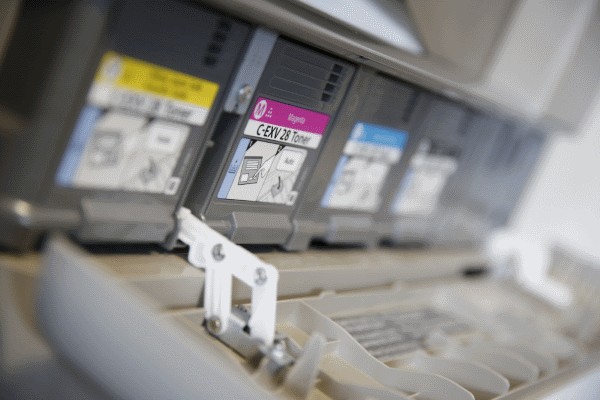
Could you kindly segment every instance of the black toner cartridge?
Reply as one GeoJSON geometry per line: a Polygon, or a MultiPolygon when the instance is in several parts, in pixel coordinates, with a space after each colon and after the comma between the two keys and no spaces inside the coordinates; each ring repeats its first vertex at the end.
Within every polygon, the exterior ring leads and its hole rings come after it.
{"type": "Polygon", "coordinates": [[[376,216],[381,210],[386,211],[389,201],[406,165],[406,155],[413,152],[418,142],[418,128],[427,106],[429,97],[426,92],[386,76],[373,73],[368,69],[362,69],[358,75],[341,119],[327,145],[305,196],[294,218],[295,230],[288,243],[287,248],[298,250],[306,248],[312,239],[318,239],[330,243],[337,243],[375,245],[379,238],[376,216]]]}
{"type": "Polygon", "coordinates": [[[0,104],[14,114],[18,124],[5,135],[7,142],[3,147],[1,179],[1,239],[11,246],[26,246],[35,232],[57,228],[75,231],[81,240],[92,242],[163,242],[176,225],[174,215],[200,158],[220,106],[221,99],[249,32],[247,25],[192,4],[172,1],[132,1],[119,2],[99,1],[75,1],[56,4],[24,3],[0,75],[0,104]]]}

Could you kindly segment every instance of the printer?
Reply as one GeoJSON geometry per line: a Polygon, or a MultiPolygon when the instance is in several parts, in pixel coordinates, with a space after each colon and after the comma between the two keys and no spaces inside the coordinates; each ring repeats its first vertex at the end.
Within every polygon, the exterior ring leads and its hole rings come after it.
{"type": "Polygon", "coordinates": [[[0,8],[0,397],[14,399],[415,399],[442,400],[598,398],[600,394],[600,270],[595,259],[556,246],[545,268],[554,297],[521,283],[518,270],[528,266],[518,257],[525,245],[493,249],[493,239],[511,221],[549,144],[580,130],[599,89],[600,11],[597,0],[567,2],[528,0],[495,1],[307,0],[74,0],[55,2],[8,0],[0,8]]]}

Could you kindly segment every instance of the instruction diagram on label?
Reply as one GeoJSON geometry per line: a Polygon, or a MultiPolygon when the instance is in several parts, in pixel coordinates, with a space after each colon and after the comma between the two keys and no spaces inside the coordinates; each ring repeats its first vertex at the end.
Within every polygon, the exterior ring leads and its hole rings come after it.
{"type": "Polygon", "coordinates": [[[84,128],[92,130],[88,140],[84,142],[80,158],[69,176],[60,176],[69,186],[116,190],[139,191],[151,193],[175,193],[179,185],[179,178],[172,176],[181,152],[189,134],[190,127],[183,124],[157,119],[150,120],[144,117],[116,111],[110,111],[103,113],[97,109],[91,108],[83,111],[83,115],[93,114],[97,115],[92,126],[84,128]]]}
{"type": "Polygon", "coordinates": [[[196,77],[110,51],[106,53],[103,57],[87,97],[87,105],[83,108],[56,176],[57,182],[60,186],[153,193],[176,194],[181,184],[180,172],[175,170],[186,148],[185,144],[193,128],[204,124],[217,94],[219,85],[196,77]]]}
{"type": "Polygon", "coordinates": [[[294,187],[297,178],[308,152],[304,149],[246,138],[242,138],[236,150],[218,194],[218,198],[293,205],[297,197],[297,192],[294,187]]]}
{"type": "Polygon", "coordinates": [[[359,122],[355,125],[345,146],[342,156],[338,162],[327,189],[321,201],[321,207],[328,208],[344,209],[370,212],[374,212],[379,209],[382,199],[382,193],[390,168],[400,161],[408,136],[406,132],[368,123],[359,122]]]}
{"type": "Polygon", "coordinates": [[[329,121],[330,117],[328,115],[297,107],[261,97],[257,99],[256,103],[251,113],[243,133],[248,136],[252,136],[258,138],[267,139],[285,144],[291,144],[297,146],[314,149],[318,148],[329,121]]]}
{"type": "Polygon", "coordinates": [[[442,191],[451,175],[456,171],[458,162],[456,157],[450,149],[445,150],[437,146],[428,139],[424,139],[420,144],[418,150],[411,159],[410,166],[403,179],[392,206],[393,213],[397,215],[413,215],[428,216],[435,211],[442,191]]]}

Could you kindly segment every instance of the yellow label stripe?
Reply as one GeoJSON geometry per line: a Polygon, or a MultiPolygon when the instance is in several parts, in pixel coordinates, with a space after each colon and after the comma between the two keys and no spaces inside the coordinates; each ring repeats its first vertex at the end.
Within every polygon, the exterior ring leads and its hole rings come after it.
{"type": "Polygon", "coordinates": [[[219,85],[213,82],[209,81],[133,58],[121,55],[115,52],[107,52],[103,57],[98,71],[95,78],[96,82],[109,83],[120,88],[138,91],[188,103],[205,108],[211,107],[217,94],[219,85]]]}

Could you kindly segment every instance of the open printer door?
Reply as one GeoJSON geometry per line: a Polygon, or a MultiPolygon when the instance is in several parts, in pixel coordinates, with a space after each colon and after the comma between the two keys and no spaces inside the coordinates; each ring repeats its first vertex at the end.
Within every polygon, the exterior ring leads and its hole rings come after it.
{"type": "Polygon", "coordinates": [[[550,275],[569,296],[559,305],[518,283],[512,252],[494,260],[484,250],[491,236],[508,223],[549,141],[560,131],[572,132],[580,124],[599,88],[600,13],[597,0],[570,3],[517,0],[503,2],[462,0],[452,2],[375,0],[317,2],[312,0],[126,0],[78,0],[43,2],[23,0],[0,3],[0,397],[19,399],[377,399],[458,400],[592,398],[600,397],[600,274],[596,264],[556,248],[549,266],[550,275]]]}

